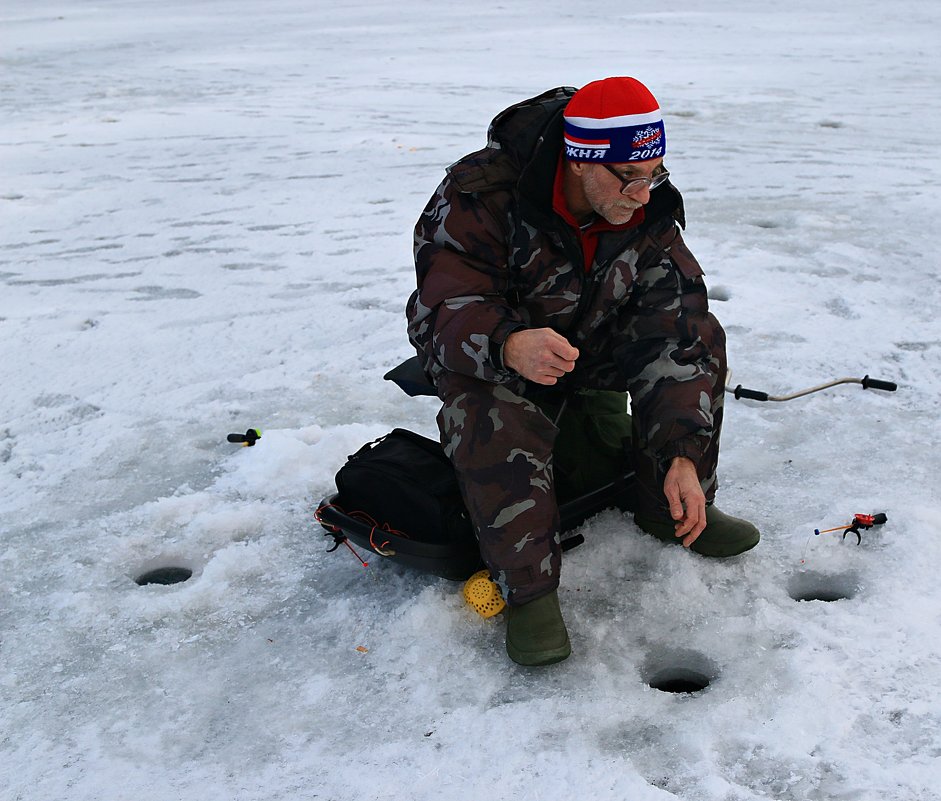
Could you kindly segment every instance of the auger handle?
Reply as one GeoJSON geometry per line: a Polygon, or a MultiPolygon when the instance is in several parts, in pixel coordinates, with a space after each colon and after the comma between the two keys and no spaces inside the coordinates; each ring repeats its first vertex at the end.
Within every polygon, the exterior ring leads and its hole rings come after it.
{"type": "Polygon", "coordinates": [[[736,399],[744,398],[759,401],[768,401],[769,397],[768,393],[744,388],[739,384],[735,389],[733,394],[736,399]]]}
{"type": "Polygon", "coordinates": [[[887,391],[896,391],[898,387],[896,383],[872,379],[867,375],[861,380],[862,387],[865,389],[877,389],[887,391]]]}

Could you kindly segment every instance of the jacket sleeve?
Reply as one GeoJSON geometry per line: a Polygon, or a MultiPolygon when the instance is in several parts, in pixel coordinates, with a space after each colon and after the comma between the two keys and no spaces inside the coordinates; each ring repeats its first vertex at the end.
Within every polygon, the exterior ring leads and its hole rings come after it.
{"type": "Polygon", "coordinates": [[[446,178],[427,205],[415,228],[414,250],[418,287],[409,300],[407,310],[409,338],[422,358],[426,372],[433,378],[446,370],[497,383],[508,381],[518,376],[502,364],[502,348],[508,335],[527,326],[506,299],[510,278],[508,236],[505,229],[475,194],[459,192],[446,178]]]}
{"type": "Polygon", "coordinates": [[[726,370],[725,334],[715,317],[710,312],[701,268],[686,246],[677,229],[675,238],[661,259],[638,273],[630,302],[624,308],[619,322],[615,358],[626,376],[642,447],[649,448],[664,462],[676,456],[686,456],[698,464],[711,440],[717,435],[715,415],[723,396],[726,370]]]}

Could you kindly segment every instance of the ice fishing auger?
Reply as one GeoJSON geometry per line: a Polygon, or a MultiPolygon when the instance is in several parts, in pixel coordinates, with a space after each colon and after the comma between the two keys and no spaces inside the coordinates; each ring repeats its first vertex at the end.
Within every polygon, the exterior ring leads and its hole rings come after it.
{"type": "Polygon", "coordinates": [[[733,389],[726,385],[726,392],[730,393],[737,399],[747,399],[764,402],[769,401],[783,402],[791,400],[827,389],[838,385],[852,383],[861,384],[864,389],[875,389],[893,392],[897,390],[897,383],[873,379],[867,375],[862,378],[839,378],[823,384],[782,396],[772,396],[765,392],[744,388],[740,384],[733,389]]]}

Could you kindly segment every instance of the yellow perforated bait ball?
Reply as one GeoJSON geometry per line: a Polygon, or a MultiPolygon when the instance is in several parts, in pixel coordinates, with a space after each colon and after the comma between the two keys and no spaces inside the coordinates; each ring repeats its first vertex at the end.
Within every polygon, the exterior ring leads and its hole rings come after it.
{"type": "Polygon", "coordinates": [[[463,594],[466,601],[484,618],[489,618],[498,614],[505,608],[506,604],[497,585],[492,580],[488,570],[484,569],[472,575],[464,585],[463,594]]]}

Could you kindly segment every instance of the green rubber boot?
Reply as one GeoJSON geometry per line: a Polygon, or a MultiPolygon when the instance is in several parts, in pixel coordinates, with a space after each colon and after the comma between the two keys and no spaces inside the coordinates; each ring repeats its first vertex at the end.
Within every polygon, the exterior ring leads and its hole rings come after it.
{"type": "MultiPolygon", "coordinates": [[[[759,541],[760,534],[757,528],[748,521],[730,516],[722,512],[713,505],[708,505],[706,509],[707,526],[689,548],[695,552],[707,557],[727,557],[736,555],[755,547],[759,541]]],[[[675,524],[671,521],[645,518],[635,515],[635,521],[641,529],[664,542],[681,544],[681,539],[675,536],[675,524]]]]}
{"type": "Polygon", "coordinates": [[[506,647],[509,657],[518,664],[526,666],[539,666],[552,664],[566,659],[571,654],[571,647],[564,621],[561,614],[557,590],[535,600],[520,606],[509,606],[506,610],[507,624],[506,647]]]}

